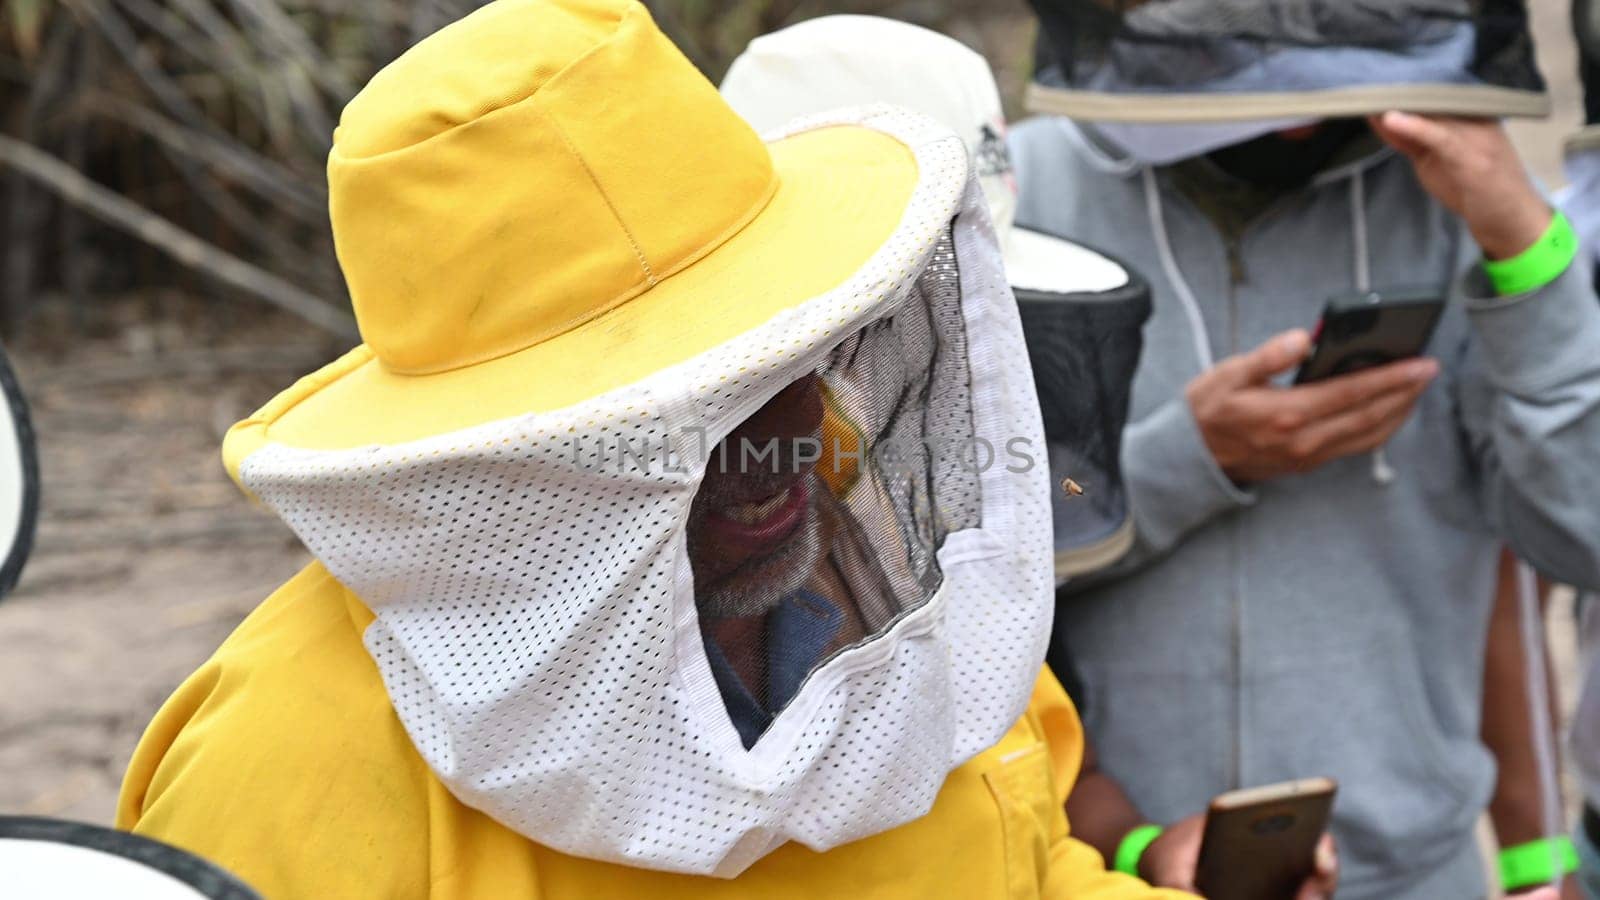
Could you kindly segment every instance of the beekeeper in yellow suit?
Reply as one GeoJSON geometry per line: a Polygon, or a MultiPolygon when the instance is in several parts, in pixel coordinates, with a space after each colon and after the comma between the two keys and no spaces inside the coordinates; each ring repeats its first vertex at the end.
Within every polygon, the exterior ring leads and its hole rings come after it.
{"type": "Polygon", "coordinates": [[[960,139],[928,118],[883,106],[811,118],[763,144],[633,2],[618,0],[499,0],[427,39],[377,75],[344,112],[329,163],[332,222],[365,344],[290,388],[228,434],[223,456],[236,481],[293,527],[318,560],[267,600],[161,710],[136,751],[120,799],[118,825],[177,844],[231,869],[269,898],[991,897],[1149,898],[1163,894],[1101,867],[1097,854],[1070,837],[1062,805],[1080,764],[1080,725],[1054,678],[1041,668],[1053,594],[1049,480],[1017,313],[960,139]]]}

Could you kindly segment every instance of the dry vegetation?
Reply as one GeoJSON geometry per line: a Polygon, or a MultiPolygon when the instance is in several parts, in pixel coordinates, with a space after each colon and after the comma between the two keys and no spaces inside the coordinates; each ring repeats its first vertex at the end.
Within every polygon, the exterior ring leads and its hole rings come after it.
{"type": "MultiPolygon", "coordinates": [[[[341,107],[370,75],[412,43],[477,6],[477,0],[7,0],[0,10],[0,247],[0,322],[14,334],[48,293],[60,291],[77,310],[92,310],[92,297],[136,287],[173,286],[210,295],[249,296],[275,305],[327,332],[349,338],[354,334],[327,227],[324,161],[341,107]]],[[[1026,57],[1026,22],[1020,0],[983,4],[970,0],[807,2],[793,0],[675,0],[651,4],[661,24],[713,79],[752,36],[809,16],[840,11],[895,15],[949,31],[1003,60],[1020,64],[1026,57]]]]}

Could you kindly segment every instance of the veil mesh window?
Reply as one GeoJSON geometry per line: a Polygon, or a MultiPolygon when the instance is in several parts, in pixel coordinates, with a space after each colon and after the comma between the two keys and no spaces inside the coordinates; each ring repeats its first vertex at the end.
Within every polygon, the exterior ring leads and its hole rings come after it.
{"type": "Polygon", "coordinates": [[[954,249],[947,233],[921,276],[894,311],[838,344],[819,368],[788,386],[750,416],[712,450],[688,523],[688,547],[706,653],[732,721],[749,748],[817,668],[838,653],[882,634],[903,615],[924,605],[943,583],[937,555],[948,533],[979,525],[981,470],[994,462],[992,452],[975,438],[967,342],[954,249]]]}
{"type": "Polygon", "coordinates": [[[1088,489],[1079,497],[1059,485],[1053,490],[1056,549],[1059,553],[1101,538],[1121,525],[1127,509],[1120,465],[1121,440],[1127,417],[1133,380],[1142,349],[1142,329],[1152,310],[1149,289],[1142,277],[1130,272],[1128,284],[1109,292],[1061,293],[1019,288],[1015,291],[1038,395],[1053,476],[1084,482],[1088,489]]]}

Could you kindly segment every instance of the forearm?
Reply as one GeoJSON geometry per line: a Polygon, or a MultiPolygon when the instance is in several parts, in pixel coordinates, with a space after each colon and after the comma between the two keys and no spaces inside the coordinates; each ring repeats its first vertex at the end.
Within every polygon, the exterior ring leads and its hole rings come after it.
{"type": "MultiPolygon", "coordinates": [[[[1518,592],[1517,561],[1508,551],[1502,556],[1485,657],[1482,738],[1497,761],[1497,780],[1489,811],[1501,847],[1511,847],[1546,837],[1545,793],[1541,784],[1533,711],[1528,690],[1528,662],[1524,649],[1518,592]]],[[[1556,721],[1553,701],[1549,722],[1556,721]]],[[[1555,745],[1556,736],[1553,732],[1546,737],[1555,745]]]]}
{"type": "Polygon", "coordinates": [[[1117,782],[1099,768],[1092,747],[1086,747],[1083,770],[1067,800],[1068,819],[1072,823],[1074,836],[1099,852],[1108,868],[1113,866],[1118,846],[1127,833],[1146,821],[1117,782]]]}
{"type": "Polygon", "coordinates": [[[1600,309],[1586,265],[1575,262],[1563,275],[1548,284],[1519,296],[1493,297],[1480,273],[1469,272],[1463,283],[1464,300],[1475,334],[1478,375],[1490,388],[1488,401],[1466,409],[1466,416],[1479,419],[1476,445],[1491,517],[1517,552],[1547,575],[1591,589],[1600,588],[1600,481],[1593,474],[1600,466],[1600,309]]]}

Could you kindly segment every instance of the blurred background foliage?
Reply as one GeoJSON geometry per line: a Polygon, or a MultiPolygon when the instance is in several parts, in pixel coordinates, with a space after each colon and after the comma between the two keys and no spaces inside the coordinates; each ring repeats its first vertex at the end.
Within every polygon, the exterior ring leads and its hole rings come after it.
{"type": "MultiPolygon", "coordinates": [[[[343,339],[354,333],[327,226],[324,161],[341,107],[375,71],[416,41],[481,4],[476,0],[4,0],[0,10],[0,326],[8,335],[24,329],[43,297],[63,298],[80,327],[95,328],[96,297],[162,288],[210,297],[263,300],[343,339]]],[[[1009,99],[1019,94],[1033,30],[1023,0],[661,0],[649,4],[663,28],[714,81],[752,37],[806,18],[838,11],[890,16],[942,30],[971,45],[995,62],[1009,99]]]]}

